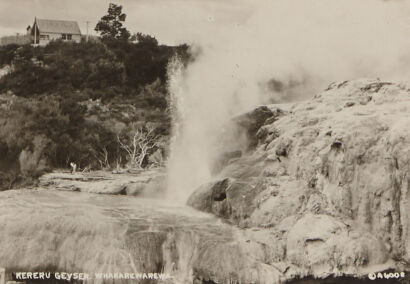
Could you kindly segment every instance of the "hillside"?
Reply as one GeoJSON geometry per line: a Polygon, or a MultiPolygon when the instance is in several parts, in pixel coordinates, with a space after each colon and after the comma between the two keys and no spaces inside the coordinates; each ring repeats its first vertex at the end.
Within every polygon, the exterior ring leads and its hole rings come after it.
{"type": "Polygon", "coordinates": [[[0,189],[11,188],[34,180],[43,173],[56,168],[67,168],[71,162],[76,163],[80,170],[124,167],[132,162],[128,154],[120,144],[119,140],[125,145],[130,143],[132,134],[139,130],[154,129],[155,144],[140,164],[145,167],[160,163],[167,154],[167,148],[170,124],[166,83],[167,64],[171,57],[177,55],[188,60],[187,45],[173,47],[159,45],[142,36],[138,43],[120,41],[100,42],[65,43],[57,41],[43,47],[9,45],[0,48],[0,67],[3,73],[0,77],[0,174],[0,189]],[[149,156],[155,153],[156,161],[150,161],[149,156]]]}
{"type": "MultiPolygon", "coordinates": [[[[388,271],[401,272],[410,270],[410,177],[410,115],[410,85],[406,83],[399,84],[377,80],[359,80],[331,84],[327,90],[308,101],[290,104],[262,106],[249,113],[236,117],[230,126],[232,133],[247,131],[248,145],[226,145],[231,152],[223,154],[215,180],[197,189],[187,203],[197,209],[214,214],[244,229],[250,242],[262,243],[265,247],[265,263],[276,268],[276,278],[283,280],[309,276],[323,278],[342,275],[367,278],[368,272],[388,271]]],[[[208,272],[216,271],[217,267],[212,267],[208,272]]]]}

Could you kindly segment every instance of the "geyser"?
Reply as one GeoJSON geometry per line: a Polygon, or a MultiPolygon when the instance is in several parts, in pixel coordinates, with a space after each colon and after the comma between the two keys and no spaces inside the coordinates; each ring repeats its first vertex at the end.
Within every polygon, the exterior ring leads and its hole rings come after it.
{"type": "Polygon", "coordinates": [[[179,200],[186,200],[195,188],[211,179],[211,170],[212,158],[220,140],[218,136],[223,125],[232,115],[252,108],[260,104],[298,100],[313,96],[315,92],[323,89],[331,82],[363,77],[380,77],[386,80],[391,79],[400,80],[409,76],[410,69],[406,67],[409,63],[410,38],[405,36],[410,33],[410,20],[407,16],[410,9],[410,4],[405,1],[387,1],[375,0],[353,1],[327,1],[311,0],[305,1],[285,0],[267,1],[239,1],[232,4],[232,12],[239,6],[246,11],[241,18],[229,25],[217,26],[218,18],[213,26],[206,26],[206,34],[201,32],[201,25],[198,26],[198,36],[193,41],[203,50],[184,71],[181,64],[171,63],[170,76],[170,91],[173,95],[177,113],[174,126],[175,141],[172,143],[171,156],[169,163],[169,196],[179,200]]]}

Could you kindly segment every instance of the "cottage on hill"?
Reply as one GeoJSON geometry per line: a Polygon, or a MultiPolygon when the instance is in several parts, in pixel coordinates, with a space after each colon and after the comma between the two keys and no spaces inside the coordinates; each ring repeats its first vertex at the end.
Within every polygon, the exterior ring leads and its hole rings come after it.
{"type": "Polygon", "coordinates": [[[81,32],[77,22],[75,21],[49,20],[36,18],[34,22],[33,26],[29,31],[32,38],[34,44],[43,45],[47,45],[51,41],[60,39],[64,41],[72,41],[77,43],[81,41],[81,32]]]}

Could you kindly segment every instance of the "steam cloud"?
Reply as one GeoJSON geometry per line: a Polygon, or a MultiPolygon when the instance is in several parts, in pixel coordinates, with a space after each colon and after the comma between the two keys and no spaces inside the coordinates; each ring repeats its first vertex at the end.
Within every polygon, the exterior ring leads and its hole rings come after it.
{"type": "Polygon", "coordinates": [[[307,0],[303,1],[291,0],[266,0],[262,1],[237,1],[232,4],[247,8],[248,16],[243,22],[207,30],[196,42],[202,51],[195,61],[189,65],[184,72],[175,72],[178,77],[174,82],[179,82],[178,88],[172,88],[176,98],[180,117],[178,135],[172,147],[172,156],[169,162],[169,192],[171,197],[184,201],[200,185],[211,179],[211,172],[209,167],[218,138],[216,134],[227,120],[234,114],[248,110],[260,104],[279,102],[309,98],[332,82],[367,77],[378,77],[384,80],[405,80],[409,78],[410,70],[410,5],[407,1],[355,0],[307,0]]]}

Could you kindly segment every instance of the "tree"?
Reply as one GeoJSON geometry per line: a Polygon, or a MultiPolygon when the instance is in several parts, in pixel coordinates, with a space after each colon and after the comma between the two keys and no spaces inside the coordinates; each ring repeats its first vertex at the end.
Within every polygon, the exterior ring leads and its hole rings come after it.
{"type": "Polygon", "coordinates": [[[111,3],[110,2],[108,10],[108,14],[102,17],[94,29],[101,34],[102,39],[106,40],[110,40],[114,39],[127,41],[130,37],[130,33],[124,26],[123,28],[123,23],[126,18],[126,14],[122,12],[122,6],[111,3]]]}
{"type": "Polygon", "coordinates": [[[130,135],[130,141],[126,142],[118,136],[117,137],[120,147],[127,152],[128,156],[129,163],[131,167],[143,168],[144,161],[152,152],[156,148],[158,148],[158,143],[159,135],[155,135],[156,129],[150,125],[145,127],[140,127],[134,131],[130,135]]]}
{"type": "Polygon", "coordinates": [[[138,32],[138,33],[133,35],[130,39],[132,42],[136,41],[139,43],[137,44],[144,45],[154,47],[158,46],[158,42],[156,38],[150,35],[148,35],[138,32]]]}

